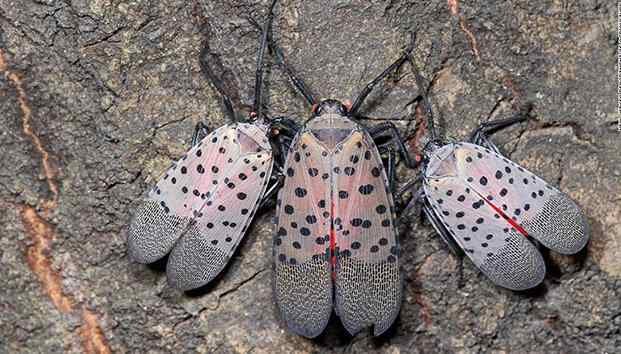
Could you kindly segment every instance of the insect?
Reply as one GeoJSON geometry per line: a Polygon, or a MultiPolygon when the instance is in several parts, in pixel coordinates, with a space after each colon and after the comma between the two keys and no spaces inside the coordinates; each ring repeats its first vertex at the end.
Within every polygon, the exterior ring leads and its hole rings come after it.
{"type": "Polygon", "coordinates": [[[274,0],[271,4],[268,17],[262,29],[261,45],[258,53],[254,103],[249,122],[238,122],[229,96],[208,63],[208,44],[201,53],[201,69],[222,97],[226,114],[233,122],[208,133],[206,127],[199,122],[192,138],[192,146],[164,175],[150,191],[135,213],[129,228],[128,247],[130,257],[140,263],[151,263],[170,253],[167,265],[168,284],[182,290],[194,289],[206,284],[219,274],[229,260],[247,229],[257,208],[274,195],[278,187],[278,174],[272,171],[280,169],[270,141],[272,127],[278,124],[280,135],[294,135],[287,127],[294,128],[295,124],[284,119],[268,119],[261,111],[263,61],[268,32],[273,18],[274,0]]]}
{"type": "Polygon", "coordinates": [[[394,157],[395,149],[402,155],[408,166],[412,164],[397,130],[393,124],[389,122],[367,129],[356,121],[363,101],[377,83],[398,69],[410,56],[413,45],[408,46],[403,55],[374,80],[368,84],[352,105],[328,98],[318,103],[303,83],[286,63],[282,51],[271,41],[270,45],[292,81],[313,108],[312,116],[297,133],[290,145],[284,168],[285,178],[277,200],[277,229],[273,244],[275,298],[283,319],[292,331],[305,337],[316,337],[324,330],[334,308],[348,332],[354,334],[371,325],[378,336],[389,328],[399,313],[402,295],[402,284],[399,266],[399,246],[397,237],[390,176],[394,176],[394,166],[389,164],[387,173],[384,168],[382,152],[394,157]],[[391,137],[378,147],[374,139],[387,134],[391,137]]]}
{"type": "MultiPolygon", "coordinates": [[[[433,128],[433,119],[429,105],[425,97],[428,124],[432,138],[423,151],[424,155],[422,170],[422,189],[417,192],[415,200],[422,201],[422,210],[440,235],[458,255],[465,253],[480,270],[497,285],[514,290],[523,290],[535,287],[543,281],[546,270],[544,260],[536,246],[537,242],[561,254],[574,254],[581,250],[589,240],[589,229],[587,219],[576,204],[566,195],[531,172],[503,156],[487,136],[495,131],[527,119],[528,106],[511,118],[484,123],[473,131],[468,142],[449,142],[438,138],[433,128]]],[[[418,87],[422,87],[422,77],[415,71],[418,87]]]]}

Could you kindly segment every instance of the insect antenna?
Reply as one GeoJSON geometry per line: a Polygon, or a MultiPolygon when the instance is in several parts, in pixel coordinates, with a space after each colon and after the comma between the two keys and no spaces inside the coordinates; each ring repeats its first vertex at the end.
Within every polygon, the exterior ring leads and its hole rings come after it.
{"type": "Polygon", "coordinates": [[[349,112],[349,116],[356,116],[358,111],[367,97],[372,91],[375,86],[389,75],[398,70],[410,57],[412,50],[413,52],[416,35],[414,32],[411,35],[411,39],[410,43],[401,56],[387,68],[379,75],[365,86],[361,93],[357,96],[349,112]]]}
{"type": "Polygon", "coordinates": [[[285,59],[283,51],[277,44],[271,35],[268,39],[269,39],[269,46],[276,58],[278,62],[283,68],[293,84],[303,96],[310,105],[313,106],[317,104],[317,102],[314,96],[301,78],[299,78],[293,68],[285,59]]]}
{"type": "Polygon", "coordinates": [[[222,98],[223,103],[226,116],[233,122],[237,122],[238,120],[234,111],[232,101],[230,97],[226,92],[222,79],[216,75],[209,64],[210,51],[209,42],[207,38],[200,53],[199,57],[199,61],[201,70],[209,82],[211,83],[222,98]]]}
{"type": "Polygon", "coordinates": [[[430,103],[428,97],[429,89],[431,85],[424,85],[424,79],[420,73],[414,60],[410,57],[410,62],[417,86],[420,92],[420,96],[427,119],[426,126],[430,133],[430,140],[437,140],[438,136],[437,132],[434,125],[434,121],[433,114],[430,103]]]}
{"type": "Polygon", "coordinates": [[[264,63],[265,50],[268,44],[268,37],[270,37],[271,28],[274,16],[274,10],[277,0],[273,0],[270,6],[268,16],[262,28],[261,33],[262,34],[261,41],[257,58],[255,80],[255,90],[252,115],[253,114],[257,117],[261,117],[261,111],[263,108],[262,103],[264,63]]]}
{"type": "MultiPolygon", "coordinates": [[[[303,96],[309,104],[313,106],[317,103],[315,98],[302,79],[298,77],[298,76],[293,68],[285,59],[284,52],[278,45],[274,39],[270,31],[267,36],[268,47],[275,56],[277,61],[280,66],[282,66],[288,76],[294,85],[303,96]]],[[[260,29],[260,25],[252,18],[248,18],[249,23],[255,27],[260,29]]]]}

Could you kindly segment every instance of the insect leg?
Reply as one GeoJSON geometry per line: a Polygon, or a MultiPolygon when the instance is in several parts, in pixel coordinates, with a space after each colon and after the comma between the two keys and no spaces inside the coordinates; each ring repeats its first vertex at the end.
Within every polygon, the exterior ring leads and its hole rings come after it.
{"type": "Polygon", "coordinates": [[[284,177],[285,176],[280,173],[279,173],[272,177],[276,180],[269,186],[259,204],[259,208],[263,208],[269,206],[269,204],[272,200],[272,199],[284,182],[284,177]]]}
{"type": "Polygon", "coordinates": [[[284,135],[279,135],[279,143],[284,148],[285,156],[287,152],[288,151],[292,141],[292,138],[283,134],[284,135]]]}
{"type": "Polygon", "coordinates": [[[209,134],[209,129],[207,125],[202,122],[198,122],[195,127],[191,140],[191,146],[193,147],[197,145],[203,138],[209,134]]]}
{"type": "Polygon", "coordinates": [[[278,153],[276,159],[276,164],[281,171],[284,169],[285,161],[290,149],[291,144],[294,137],[286,134],[279,134],[276,138],[277,143],[276,144],[278,149],[278,153]]]}
{"type": "Polygon", "coordinates": [[[414,44],[416,36],[412,33],[412,38],[410,43],[402,55],[379,75],[365,86],[361,92],[356,98],[349,113],[350,116],[356,116],[359,109],[362,105],[364,101],[371,92],[376,85],[402,66],[404,62],[406,62],[414,48],[414,44]]]}
{"type": "MultiPolygon", "coordinates": [[[[427,200],[424,195],[424,191],[422,187],[413,192],[414,186],[423,178],[419,176],[414,180],[408,182],[400,192],[399,195],[401,200],[403,200],[403,195],[407,192],[412,192],[412,197],[407,206],[401,210],[398,210],[400,213],[407,210],[421,205],[423,213],[424,213],[436,231],[446,243],[450,250],[457,258],[457,269],[458,277],[457,284],[458,288],[463,288],[463,252],[456,243],[451,235],[431,209],[427,200]]],[[[419,215],[417,210],[415,215],[419,215]]]]}
{"type": "Polygon", "coordinates": [[[284,165],[285,159],[291,143],[294,137],[297,133],[301,126],[292,119],[287,117],[276,117],[271,119],[271,124],[275,131],[275,135],[276,137],[279,154],[277,161],[277,165],[282,168],[284,165]]]}
{"type": "Polygon", "coordinates": [[[387,174],[388,182],[388,187],[392,194],[393,200],[396,200],[396,166],[395,151],[393,147],[387,143],[387,144],[378,148],[381,155],[387,154],[386,158],[383,158],[384,162],[384,166],[386,170],[387,174]]]}
{"type": "Polygon", "coordinates": [[[485,143],[487,136],[492,134],[502,129],[512,125],[516,123],[522,122],[527,120],[532,106],[531,104],[526,104],[517,112],[510,118],[500,119],[492,121],[481,123],[470,135],[469,141],[477,144],[481,142],[485,143]]]}
{"type": "MultiPolygon", "coordinates": [[[[279,164],[281,167],[281,169],[285,169],[284,168],[286,157],[290,147],[290,141],[285,143],[281,141],[279,144],[279,153],[280,151],[279,158],[279,164]]],[[[285,137],[280,137],[283,138],[285,137]]]]}
{"type": "Polygon", "coordinates": [[[405,146],[404,141],[395,125],[391,122],[385,122],[380,124],[369,129],[370,135],[375,139],[387,131],[390,136],[389,143],[393,144],[399,152],[400,156],[404,159],[406,166],[410,168],[415,168],[416,164],[415,160],[411,158],[409,152],[405,146]]]}
{"type": "Polygon", "coordinates": [[[296,121],[288,117],[280,116],[271,119],[272,125],[276,127],[281,129],[283,128],[291,132],[290,136],[294,136],[301,127],[296,121]]]}
{"type": "Polygon", "coordinates": [[[422,175],[418,175],[416,178],[409,181],[396,193],[396,197],[398,202],[401,206],[398,211],[400,213],[411,209],[415,207],[416,203],[419,203],[423,201],[424,193],[422,187],[419,188],[414,192],[416,185],[422,181],[422,175]],[[411,193],[412,195],[407,204],[404,202],[405,198],[404,197],[406,193],[411,193]]]}
{"type": "Polygon", "coordinates": [[[425,199],[422,209],[427,218],[430,222],[436,231],[445,242],[450,250],[455,256],[459,258],[463,257],[464,253],[462,249],[458,246],[453,237],[449,232],[444,226],[441,221],[431,208],[427,200],[425,199]]]}
{"type": "Polygon", "coordinates": [[[389,189],[393,195],[393,200],[395,196],[396,165],[395,160],[395,151],[390,146],[387,151],[387,157],[386,168],[389,185],[389,189]]]}
{"type": "Polygon", "coordinates": [[[481,123],[471,134],[470,140],[474,143],[476,139],[482,136],[490,135],[495,132],[514,124],[520,122],[527,120],[527,116],[525,116],[521,113],[519,111],[516,115],[510,118],[497,120],[486,122],[481,123]]]}
{"type": "Polygon", "coordinates": [[[487,136],[483,134],[479,134],[474,142],[476,144],[488,148],[493,151],[501,155],[502,155],[498,148],[487,136]]]}

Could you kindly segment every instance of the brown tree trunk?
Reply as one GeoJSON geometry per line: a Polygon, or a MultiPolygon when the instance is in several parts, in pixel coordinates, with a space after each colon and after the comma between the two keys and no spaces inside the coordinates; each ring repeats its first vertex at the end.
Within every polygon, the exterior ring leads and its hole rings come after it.
{"type": "MultiPolygon", "coordinates": [[[[585,251],[576,256],[545,255],[549,271],[542,287],[520,294],[496,287],[465,259],[463,288],[458,287],[457,261],[430,226],[416,217],[402,218],[404,301],[399,319],[390,334],[374,339],[367,331],[351,339],[335,319],[320,338],[308,341],[287,331],[281,324],[271,296],[271,210],[259,216],[221,279],[199,294],[180,293],[167,286],[162,264],[146,266],[129,262],[125,242],[128,222],[138,199],[170,162],[186,150],[194,125],[202,119],[212,128],[225,123],[220,99],[201,74],[197,57],[204,40],[209,38],[212,54],[219,59],[236,108],[246,109],[252,101],[258,34],[246,18],[262,19],[268,2],[236,1],[0,1],[0,204],[5,212],[0,213],[0,352],[390,352],[618,352],[621,345],[621,136],[617,124],[615,56],[618,43],[616,7],[610,2],[472,1],[316,1],[284,0],[277,7],[274,34],[289,55],[289,60],[319,98],[350,99],[402,51],[411,29],[419,30],[415,58],[428,82],[438,124],[446,135],[461,139],[484,118],[508,116],[524,102],[534,103],[533,120],[494,136],[506,154],[572,196],[588,215],[593,238],[585,251]]],[[[364,114],[374,117],[406,117],[409,108],[403,106],[419,94],[408,67],[397,82],[390,81],[363,106],[364,114]]],[[[311,111],[270,58],[266,104],[271,115],[289,115],[303,123],[311,111]]],[[[401,181],[414,177],[414,172],[402,170],[401,181]]]]}

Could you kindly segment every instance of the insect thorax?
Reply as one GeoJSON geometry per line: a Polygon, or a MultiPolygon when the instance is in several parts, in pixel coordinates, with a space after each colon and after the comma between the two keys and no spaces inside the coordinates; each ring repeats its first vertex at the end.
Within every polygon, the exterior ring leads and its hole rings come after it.
{"type": "Polygon", "coordinates": [[[438,178],[442,177],[455,176],[458,172],[455,153],[457,148],[457,144],[452,143],[441,146],[432,146],[427,153],[428,161],[425,171],[425,178],[438,178]]]}
{"type": "Polygon", "coordinates": [[[251,123],[238,123],[237,128],[238,133],[237,138],[242,151],[247,152],[271,151],[272,149],[267,137],[268,126],[267,125],[251,123]]]}
{"type": "Polygon", "coordinates": [[[305,129],[313,135],[320,142],[327,148],[331,150],[335,148],[340,143],[348,138],[357,127],[357,124],[347,117],[336,113],[325,113],[310,120],[306,125],[305,129]]]}

